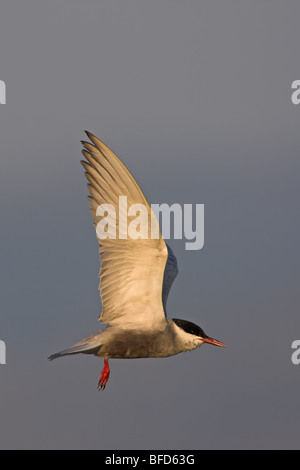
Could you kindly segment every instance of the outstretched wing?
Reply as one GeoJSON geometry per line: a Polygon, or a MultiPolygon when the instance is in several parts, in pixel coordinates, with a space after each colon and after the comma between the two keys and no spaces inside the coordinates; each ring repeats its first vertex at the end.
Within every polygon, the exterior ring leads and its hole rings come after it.
{"type": "Polygon", "coordinates": [[[158,222],[139,186],[127,169],[113,152],[95,136],[88,132],[88,136],[92,143],[82,142],[84,148],[82,152],[86,159],[82,164],[86,171],[85,174],[88,180],[89,202],[100,247],[101,268],[99,273],[100,281],[99,289],[101,296],[103,309],[100,319],[103,323],[116,324],[122,324],[125,328],[128,323],[139,324],[139,328],[159,328],[161,323],[166,323],[162,301],[162,287],[168,251],[159,229],[158,222]],[[132,217],[127,217],[127,208],[123,205],[126,201],[128,210],[132,204],[143,205],[134,207],[142,209],[138,212],[141,232],[145,238],[133,238],[129,236],[132,217]],[[103,214],[107,214],[105,232],[104,237],[100,232],[98,224],[103,220],[103,214]],[[98,207],[104,204],[111,206],[102,206],[102,213],[98,207]],[[157,238],[153,238],[150,234],[156,234],[157,238]],[[104,210],[113,207],[114,211],[104,210]]]}
{"type": "Polygon", "coordinates": [[[166,316],[167,316],[167,312],[166,307],[168,296],[172,286],[178,274],[178,267],[177,260],[175,256],[173,251],[167,243],[168,255],[168,257],[167,262],[165,267],[163,283],[162,297],[164,310],[166,316]]]}

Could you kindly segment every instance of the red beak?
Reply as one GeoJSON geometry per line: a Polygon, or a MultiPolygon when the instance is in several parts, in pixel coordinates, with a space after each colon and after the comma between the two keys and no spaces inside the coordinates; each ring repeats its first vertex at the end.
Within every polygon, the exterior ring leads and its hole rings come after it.
{"type": "Polygon", "coordinates": [[[226,345],[219,341],[215,339],[208,337],[206,338],[201,338],[201,341],[204,343],[212,344],[212,345],[220,347],[226,347],[226,345]]]}

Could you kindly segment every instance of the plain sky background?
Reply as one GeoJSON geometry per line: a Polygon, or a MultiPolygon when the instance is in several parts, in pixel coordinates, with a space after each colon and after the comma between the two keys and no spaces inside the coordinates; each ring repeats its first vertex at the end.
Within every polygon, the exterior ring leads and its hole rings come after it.
{"type": "Polygon", "coordinates": [[[291,82],[300,79],[299,43],[300,1],[258,0],[90,0],[14,1],[2,0],[0,12],[0,77],[7,85],[7,104],[0,106],[0,213],[1,227],[0,338],[7,346],[7,365],[0,367],[0,445],[1,449],[300,449],[300,366],[293,365],[291,343],[300,338],[299,287],[300,106],[291,104],[291,82]],[[99,260],[97,243],[88,206],[86,184],[80,163],[83,129],[88,129],[109,145],[131,171],[150,202],[205,204],[205,247],[199,251],[185,251],[184,240],[169,241],[178,258],[180,272],[169,298],[169,316],[195,321],[211,336],[227,343],[227,350],[209,347],[165,359],[111,360],[111,378],[104,393],[96,391],[103,361],[89,356],[74,356],[49,363],[46,357],[99,330],[97,319],[101,309],[98,287],[99,260]]]}

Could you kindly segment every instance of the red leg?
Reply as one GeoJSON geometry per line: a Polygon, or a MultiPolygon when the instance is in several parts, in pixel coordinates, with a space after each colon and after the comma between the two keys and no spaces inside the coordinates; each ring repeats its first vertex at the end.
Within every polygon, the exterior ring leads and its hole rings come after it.
{"type": "Polygon", "coordinates": [[[98,390],[104,390],[108,381],[110,373],[110,369],[109,366],[108,361],[106,358],[104,361],[104,367],[101,374],[98,385],[98,390]]]}

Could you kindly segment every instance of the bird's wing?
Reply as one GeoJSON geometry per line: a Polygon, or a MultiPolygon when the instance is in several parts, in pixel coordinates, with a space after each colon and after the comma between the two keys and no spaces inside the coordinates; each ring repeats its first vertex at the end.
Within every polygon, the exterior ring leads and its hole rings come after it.
{"type": "Polygon", "coordinates": [[[167,312],[166,307],[168,296],[172,286],[178,274],[178,265],[177,260],[172,249],[171,249],[169,245],[167,245],[168,253],[168,257],[167,262],[165,267],[163,283],[162,297],[164,310],[166,316],[167,316],[167,312]]]}
{"type": "Polygon", "coordinates": [[[113,152],[95,136],[88,132],[88,136],[92,143],[82,142],[84,148],[82,152],[86,159],[82,164],[86,171],[85,174],[88,180],[89,202],[100,247],[99,249],[101,261],[99,290],[101,295],[103,311],[99,319],[104,323],[125,325],[133,323],[145,328],[158,328],[161,322],[165,325],[165,318],[162,300],[162,289],[165,267],[168,255],[168,250],[160,232],[158,222],[145,197],[134,179],[127,169],[113,152]],[[115,226],[111,211],[101,214],[107,217],[105,230],[108,236],[104,240],[97,227],[102,218],[99,214],[99,206],[103,204],[108,204],[115,209],[115,226]],[[138,214],[144,231],[147,229],[148,238],[141,238],[133,239],[126,235],[138,214]],[[127,217],[127,212],[121,204],[119,213],[119,196],[126,196],[128,210],[132,204],[139,204],[146,208],[146,212],[139,206],[140,212],[134,212],[135,217],[127,217]],[[151,237],[151,233],[156,234],[156,238],[151,237]]]}

